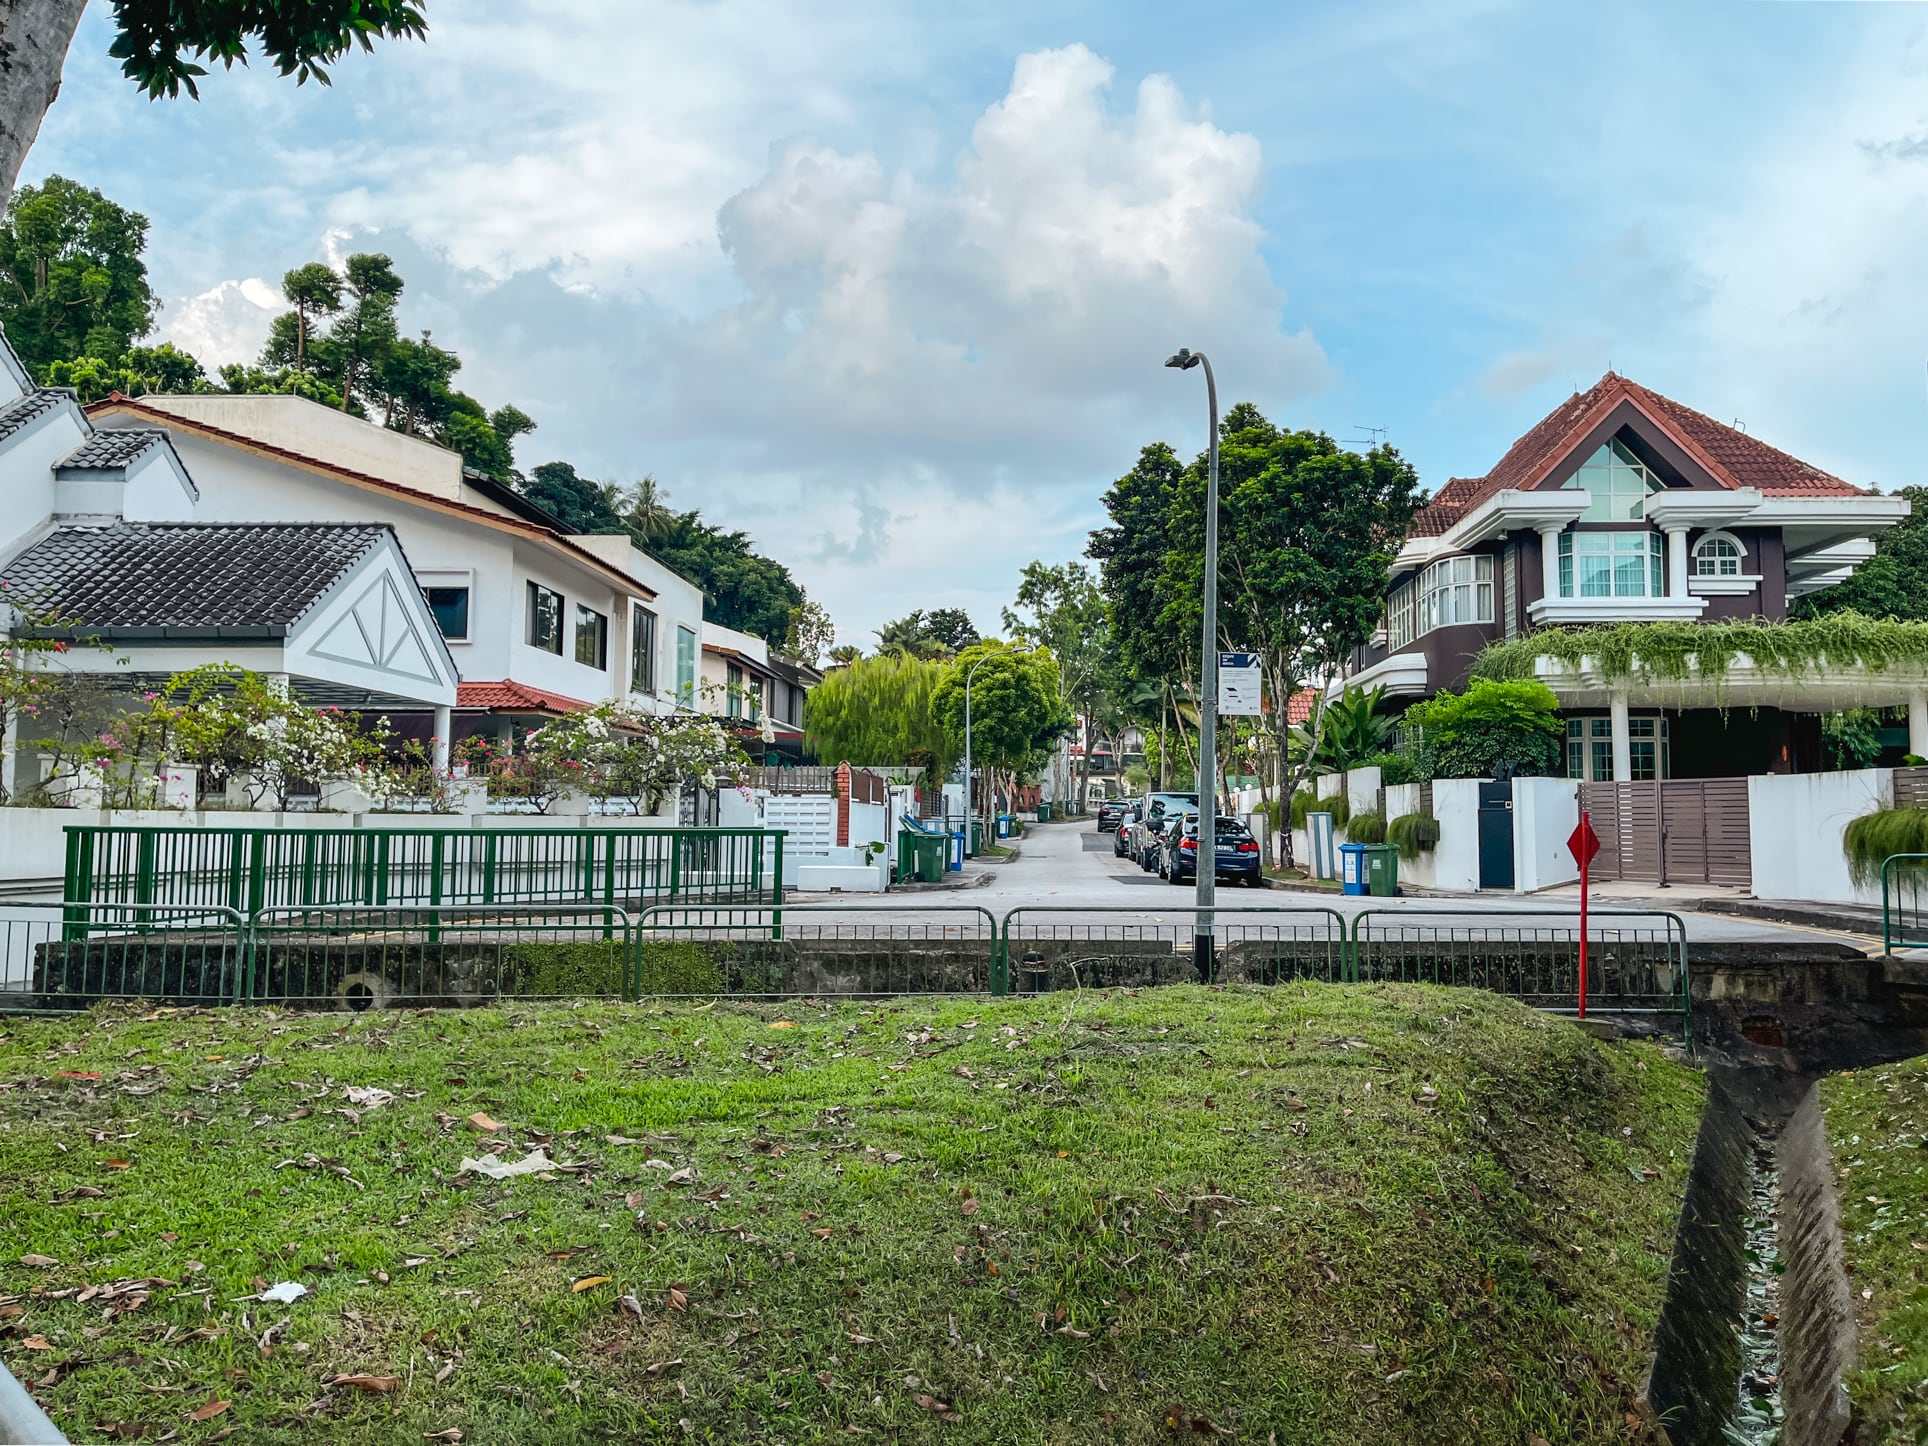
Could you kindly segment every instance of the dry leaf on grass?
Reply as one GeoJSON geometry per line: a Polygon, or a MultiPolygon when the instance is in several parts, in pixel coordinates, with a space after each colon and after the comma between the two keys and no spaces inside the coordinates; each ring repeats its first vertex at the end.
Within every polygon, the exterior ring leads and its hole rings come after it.
{"type": "Polygon", "coordinates": [[[684,1363],[683,1358],[676,1358],[667,1361],[654,1363],[645,1368],[642,1373],[645,1378],[652,1379],[657,1379],[671,1371],[682,1367],[684,1363]]]}
{"type": "Polygon", "coordinates": [[[912,1399],[917,1406],[947,1422],[957,1423],[963,1420],[962,1415],[955,1411],[952,1403],[922,1392],[913,1394],[912,1399]]]}
{"type": "Polygon", "coordinates": [[[666,1303],[672,1309],[680,1311],[686,1309],[688,1302],[687,1294],[681,1287],[672,1285],[669,1289],[666,1296],[666,1303]]]}
{"type": "Polygon", "coordinates": [[[966,1216],[974,1214],[978,1208],[978,1202],[974,1197],[966,1196],[960,1206],[960,1213],[966,1216]]]}
{"type": "Polygon", "coordinates": [[[505,1127],[483,1111],[477,1111],[468,1116],[465,1121],[468,1128],[483,1133],[498,1133],[505,1127]]]}
{"type": "Polygon", "coordinates": [[[131,1162],[125,1159],[108,1159],[100,1162],[103,1167],[114,1170],[125,1170],[131,1168],[131,1162]]]}
{"type": "Polygon", "coordinates": [[[52,1268],[58,1266],[59,1262],[55,1259],[44,1255],[30,1253],[20,1256],[21,1263],[28,1266],[40,1268],[52,1268]]]}
{"type": "Polygon", "coordinates": [[[422,1439],[429,1441],[440,1441],[452,1443],[459,1443],[464,1439],[462,1431],[458,1428],[453,1427],[437,1432],[425,1432],[422,1439]]]}
{"type": "Polygon", "coordinates": [[[787,1020],[778,1020],[773,1022],[768,1026],[772,1029],[794,1029],[798,1027],[796,1022],[787,1020]]]}
{"type": "Polygon", "coordinates": [[[400,1383],[401,1377],[358,1374],[339,1376],[325,1383],[331,1388],[345,1386],[352,1387],[372,1394],[386,1394],[400,1383]]]}
{"type": "Polygon", "coordinates": [[[361,1109],[370,1110],[377,1109],[393,1101],[394,1095],[389,1091],[376,1087],[347,1086],[343,1091],[343,1097],[351,1104],[361,1109]]]}
{"type": "Polygon", "coordinates": [[[580,1293],[610,1282],[612,1278],[605,1275],[592,1275],[576,1280],[571,1287],[572,1293],[580,1293]]]}
{"type": "Polygon", "coordinates": [[[54,1349],[53,1345],[48,1341],[44,1335],[36,1334],[26,1338],[22,1343],[27,1349],[39,1351],[46,1351],[54,1349]]]}
{"type": "Polygon", "coordinates": [[[189,1419],[198,1422],[204,1422],[220,1415],[230,1409],[231,1401],[223,1399],[211,1398],[207,1402],[189,1414],[189,1419]]]}

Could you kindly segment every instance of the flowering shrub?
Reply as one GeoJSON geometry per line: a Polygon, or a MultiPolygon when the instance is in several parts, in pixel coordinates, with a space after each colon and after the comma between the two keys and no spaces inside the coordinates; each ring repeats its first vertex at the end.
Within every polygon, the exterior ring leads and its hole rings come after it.
{"type": "Polygon", "coordinates": [[[654,814],[685,779],[695,779],[706,789],[735,784],[749,764],[734,740],[713,718],[688,713],[664,717],[633,711],[620,703],[606,703],[592,709],[551,720],[528,736],[519,755],[492,757],[488,762],[492,794],[526,798],[538,813],[545,813],[567,791],[626,801],[632,813],[654,814]]]}
{"type": "Polygon", "coordinates": [[[224,664],[211,664],[174,677],[149,706],[152,713],[165,716],[175,758],[198,766],[213,784],[239,778],[253,808],[268,802],[283,810],[299,787],[366,775],[383,765],[383,746],[390,735],[384,718],[369,727],[357,716],[334,707],[314,708],[297,701],[276,679],[224,664]]]}

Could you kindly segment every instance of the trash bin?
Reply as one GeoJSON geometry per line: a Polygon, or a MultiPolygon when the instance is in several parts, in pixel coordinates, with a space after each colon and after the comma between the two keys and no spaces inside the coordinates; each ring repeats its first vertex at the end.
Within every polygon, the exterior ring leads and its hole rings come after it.
{"type": "Polygon", "coordinates": [[[1013,828],[1013,816],[1007,813],[997,815],[997,838],[1006,840],[1012,836],[1013,828]]]}
{"type": "Polygon", "coordinates": [[[949,870],[954,871],[962,871],[964,856],[964,832],[961,828],[951,833],[949,839],[950,856],[949,861],[949,870]]]}
{"type": "Polygon", "coordinates": [[[984,823],[982,819],[972,818],[970,825],[970,853],[975,856],[983,852],[983,837],[984,823]]]}
{"type": "Polygon", "coordinates": [[[894,882],[901,883],[908,882],[916,876],[917,856],[917,835],[908,829],[900,829],[897,836],[896,865],[894,882]]]}
{"type": "Polygon", "coordinates": [[[1397,866],[1398,862],[1398,849],[1393,844],[1364,845],[1366,853],[1367,892],[1373,896],[1385,897],[1396,896],[1398,892],[1397,866]]]}
{"type": "Polygon", "coordinates": [[[947,841],[942,834],[919,834],[916,839],[917,856],[916,877],[920,882],[931,883],[941,882],[946,866],[947,841]]]}
{"type": "Polygon", "coordinates": [[[1348,843],[1340,846],[1340,877],[1343,895],[1366,895],[1368,891],[1367,864],[1368,845],[1348,843]]]}
{"type": "Polygon", "coordinates": [[[1047,802],[1040,802],[1037,807],[1036,814],[1039,822],[1045,822],[1050,820],[1051,816],[1052,805],[1047,802]]]}

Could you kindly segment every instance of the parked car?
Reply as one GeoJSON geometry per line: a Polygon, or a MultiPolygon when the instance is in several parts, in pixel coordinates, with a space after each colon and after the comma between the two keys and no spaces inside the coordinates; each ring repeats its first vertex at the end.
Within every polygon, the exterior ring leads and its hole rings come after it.
{"type": "Polygon", "coordinates": [[[1150,831],[1142,846],[1141,868],[1145,871],[1162,873],[1169,846],[1175,848],[1173,830],[1180,827],[1187,820],[1196,818],[1196,812],[1170,807],[1154,829],[1150,831]]]}
{"type": "MultiPolygon", "coordinates": [[[[1215,874],[1220,878],[1239,880],[1254,888],[1262,883],[1260,845],[1247,827],[1236,819],[1222,816],[1216,819],[1215,874]]],[[[1197,877],[1200,822],[1195,816],[1173,822],[1161,845],[1160,875],[1172,883],[1178,884],[1197,877]]]]}
{"type": "Polygon", "coordinates": [[[1157,866],[1157,842],[1169,812],[1197,813],[1199,796],[1194,792],[1159,791],[1146,794],[1137,804],[1138,821],[1133,830],[1128,854],[1149,872],[1157,866]]]}
{"type": "Polygon", "coordinates": [[[1097,827],[1100,832],[1110,832],[1115,833],[1131,805],[1127,799],[1106,799],[1101,802],[1097,810],[1097,827]]]}
{"type": "Polygon", "coordinates": [[[1114,857],[1126,857],[1129,851],[1131,834],[1138,817],[1136,805],[1126,803],[1113,831],[1114,857]]]}

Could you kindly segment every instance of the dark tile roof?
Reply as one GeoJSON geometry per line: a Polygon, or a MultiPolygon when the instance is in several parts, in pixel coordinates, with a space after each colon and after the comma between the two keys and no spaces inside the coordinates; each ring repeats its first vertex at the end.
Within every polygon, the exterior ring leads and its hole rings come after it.
{"type": "Polygon", "coordinates": [[[37,388],[0,409],[0,440],[7,438],[40,417],[52,411],[64,401],[75,401],[75,394],[71,389],[55,388],[37,388]]]}
{"type": "Polygon", "coordinates": [[[125,467],[165,440],[165,434],[157,429],[99,430],[73,452],[56,464],[56,469],[106,470],[125,467]]]}
{"type": "Polygon", "coordinates": [[[1643,409],[1722,485],[1731,489],[1753,487],[1770,496],[1863,496],[1860,488],[1611,371],[1591,387],[1564,400],[1517,440],[1484,478],[1450,480],[1414,518],[1413,535],[1441,535],[1481,502],[1504,489],[1531,489],[1621,402],[1630,400],[1643,409]]]}
{"type": "Polygon", "coordinates": [[[158,524],[119,522],[108,525],[60,527],[5,566],[8,589],[71,621],[76,627],[108,633],[125,629],[281,629],[298,621],[345,571],[391,532],[386,526],[362,524],[158,524]]]}

